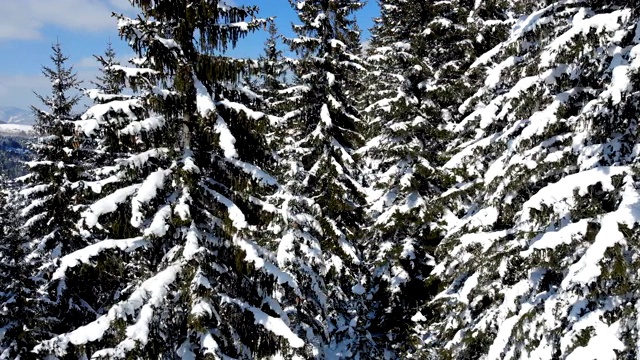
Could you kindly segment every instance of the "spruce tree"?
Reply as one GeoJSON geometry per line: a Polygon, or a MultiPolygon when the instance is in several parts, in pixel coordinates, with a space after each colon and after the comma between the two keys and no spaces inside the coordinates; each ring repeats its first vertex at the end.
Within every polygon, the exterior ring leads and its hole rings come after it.
{"type": "Polygon", "coordinates": [[[9,315],[7,319],[13,330],[5,335],[7,343],[12,344],[7,356],[34,357],[28,353],[38,340],[58,331],[82,312],[82,300],[68,297],[63,284],[51,280],[51,273],[64,255],[84,245],[83,241],[74,227],[79,217],[78,209],[82,207],[82,195],[85,153],[74,131],[74,122],[78,117],[72,112],[80,97],[74,93],[79,84],[72,67],[65,66],[68,59],[63,53],[60,44],[56,43],[52,48],[52,67],[43,66],[43,75],[51,81],[51,94],[46,96],[36,94],[46,108],[32,107],[37,120],[35,127],[39,136],[32,148],[33,160],[28,162],[29,173],[20,179],[19,195],[24,199],[15,202],[16,221],[19,225],[11,235],[7,263],[14,271],[10,273],[12,280],[7,290],[11,294],[11,301],[6,305],[9,315]]]}
{"type": "Polygon", "coordinates": [[[284,228],[276,226],[281,213],[270,201],[280,186],[266,171],[274,161],[264,136],[268,120],[266,114],[251,110],[249,94],[237,83],[247,62],[231,59],[220,54],[229,46],[235,46],[242,36],[266,24],[255,16],[257,9],[224,5],[219,1],[195,0],[134,1],[142,13],[138,18],[119,17],[120,31],[136,52],[135,67],[113,66],[134,90],[132,98],[97,104],[86,112],[81,123],[82,132],[97,139],[101,146],[118,146],[119,157],[106,162],[95,174],[103,176],[87,184],[99,197],[83,211],[80,229],[92,245],[68,255],[53,277],[63,278],[84,273],[95,274],[87,285],[95,289],[105,278],[115,285],[103,288],[97,300],[106,301],[95,318],[84,317],[84,324],[39,344],[35,350],[41,355],[69,356],[74,353],[89,357],[191,358],[202,357],[252,359],[278,356],[311,358],[318,351],[321,323],[305,312],[305,299],[316,290],[313,284],[283,268],[303,267],[305,260],[286,257],[287,244],[279,237],[284,228]]]}
{"type": "Polygon", "coordinates": [[[637,295],[631,285],[637,277],[638,199],[635,144],[638,130],[633,115],[638,109],[638,12],[636,3],[594,1],[580,4],[557,2],[542,4],[514,3],[504,10],[513,16],[513,23],[504,40],[477,58],[468,71],[480,76],[482,85],[459,109],[466,115],[453,129],[460,137],[450,145],[451,159],[444,165],[457,173],[461,184],[447,195],[452,212],[446,237],[436,253],[440,261],[433,272],[444,289],[430,305],[433,317],[421,320],[426,352],[432,357],[463,359],[489,358],[628,359],[637,357],[637,295]]]}
{"type": "Polygon", "coordinates": [[[282,96],[281,92],[286,88],[286,85],[284,77],[287,70],[287,65],[282,51],[278,47],[278,40],[280,35],[274,22],[271,22],[268,29],[269,37],[265,43],[264,53],[258,59],[258,75],[260,79],[260,92],[269,108],[269,113],[275,115],[281,115],[282,100],[282,96]]]}
{"type": "Polygon", "coordinates": [[[30,346],[33,342],[29,329],[24,326],[31,323],[27,320],[36,316],[33,308],[25,302],[34,295],[30,293],[36,286],[29,281],[30,273],[21,263],[24,253],[16,225],[19,199],[14,185],[4,176],[0,176],[0,284],[1,288],[0,293],[0,359],[29,358],[30,346]]]}
{"type": "MultiPolygon", "coordinates": [[[[12,226],[14,218],[13,213],[10,208],[10,202],[8,199],[11,193],[9,185],[9,181],[6,176],[0,174],[0,260],[0,266],[2,266],[2,272],[0,272],[0,284],[2,288],[7,290],[10,279],[11,271],[7,271],[4,267],[9,265],[11,261],[9,247],[9,239],[12,235],[12,226]]],[[[7,292],[4,289],[1,295],[6,296],[7,292]]]]}
{"type": "MultiPolygon", "coordinates": [[[[117,67],[121,65],[117,59],[117,55],[111,41],[109,41],[103,55],[94,55],[94,57],[98,62],[100,66],[99,69],[100,74],[96,76],[96,79],[90,83],[94,85],[97,92],[106,95],[117,95],[121,94],[124,88],[123,80],[121,77],[121,73],[117,71],[117,67]]],[[[98,99],[95,101],[106,101],[109,99],[98,99]]]]}
{"type": "Polygon", "coordinates": [[[310,233],[310,237],[317,239],[325,267],[317,270],[323,277],[325,302],[319,315],[327,325],[326,357],[365,358],[376,353],[367,330],[369,321],[364,295],[367,282],[363,264],[360,244],[365,218],[363,208],[365,197],[359,167],[351,155],[362,143],[360,115],[355,105],[355,99],[347,95],[353,79],[364,70],[361,59],[351,51],[357,35],[352,27],[356,24],[352,14],[363,6],[362,2],[349,0],[336,1],[320,0],[315,1],[291,1],[298,14],[301,24],[292,26],[298,37],[284,40],[300,57],[295,61],[293,86],[285,92],[289,95],[287,103],[293,110],[285,116],[290,140],[282,152],[289,166],[287,187],[296,199],[291,206],[311,221],[301,229],[310,233]]]}
{"type": "Polygon", "coordinates": [[[458,107],[464,100],[471,87],[466,78],[464,70],[475,58],[471,25],[466,21],[472,10],[467,3],[457,1],[443,2],[427,2],[396,0],[381,1],[381,14],[372,30],[372,39],[367,50],[371,71],[367,92],[365,113],[369,131],[367,144],[357,152],[367,167],[366,176],[375,192],[369,210],[372,222],[367,235],[367,262],[373,275],[372,302],[375,315],[372,329],[380,347],[388,350],[393,357],[405,358],[415,353],[420,342],[413,341],[414,320],[424,316],[419,309],[437,293],[438,282],[428,282],[427,278],[435,262],[433,255],[443,236],[445,207],[439,196],[455,183],[452,175],[441,167],[447,161],[444,151],[450,140],[447,124],[456,120],[458,107]]]}

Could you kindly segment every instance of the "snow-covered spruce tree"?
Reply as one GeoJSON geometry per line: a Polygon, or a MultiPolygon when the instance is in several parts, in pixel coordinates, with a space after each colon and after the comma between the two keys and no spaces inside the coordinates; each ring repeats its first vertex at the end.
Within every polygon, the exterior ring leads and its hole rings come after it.
{"type": "Polygon", "coordinates": [[[632,359],[638,357],[638,294],[633,285],[638,279],[638,222],[640,217],[637,166],[637,127],[640,39],[638,7],[637,3],[592,1],[581,3],[552,2],[538,5],[514,22],[507,39],[474,61],[470,70],[484,66],[484,85],[459,110],[469,115],[454,128],[462,139],[452,145],[453,158],[445,165],[468,182],[449,194],[454,211],[449,220],[448,234],[436,253],[440,260],[433,273],[442,283],[442,291],[430,305],[431,317],[423,318],[421,330],[428,356],[444,359],[632,359]],[[459,201],[471,196],[472,202],[459,201]]]}
{"type": "Polygon", "coordinates": [[[367,261],[374,276],[372,296],[376,314],[373,328],[381,347],[388,349],[401,358],[405,358],[416,350],[413,335],[413,317],[420,318],[419,307],[437,293],[437,283],[427,282],[426,278],[434,264],[433,253],[443,234],[444,203],[439,196],[454,184],[452,175],[441,167],[447,161],[444,152],[451,136],[445,127],[447,123],[456,120],[458,107],[473,87],[463,70],[475,60],[477,25],[467,20],[474,14],[472,4],[458,1],[434,2],[388,0],[381,2],[381,14],[372,30],[372,40],[367,50],[371,71],[365,112],[369,128],[367,145],[358,151],[367,166],[367,177],[376,191],[370,209],[373,224],[368,233],[367,261]]]}
{"type": "Polygon", "coordinates": [[[7,289],[11,276],[11,271],[7,271],[7,267],[10,265],[12,258],[9,249],[9,239],[13,234],[15,226],[15,212],[11,210],[8,199],[11,193],[11,189],[9,187],[9,181],[6,176],[0,173],[0,271],[0,286],[2,286],[2,295],[3,297],[7,296],[7,292],[4,289],[7,289]]]}
{"type": "MultiPolygon", "coordinates": [[[[122,72],[118,70],[121,65],[117,58],[117,55],[110,39],[102,55],[93,55],[98,64],[98,73],[92,81],[90,81],[91,86],[83,90],[84,94],[95,104],[104,104],[112,101],[121,100],[126,100],[131,98],[130,94],[125,94],[125,80],[122,72]]],[[[109,126],[96,129],[96,136],[87,136],[83,133],[81,138],[85,149],[88,155],[85,166],[88,171],[87,176],[87,180],[93,180],[105,175],[102,167],[107,163],[122,156],[122,147],[117,134],[117,128],[106,128],[109,126]],[[102,175],[95,175],[96,171],[102,175]]],[[[95,193],[89,190],[88,197],[95,193]]],[[[110,122],[109,125],[118,126],[110,122]]]]}
{"type": "Polygon", "coordinates": [[[6,177],[0,175],[0,308],[0,359],[6,360],[19,358],[28,358],[31,340],[27,330],[23,326],[28,322],[24,320],[34,318],[33,308],[26,304],[27,299],[32,298],[29,292],[34,290],[36,285],[31,282],[30,275],[21,262],[25,255],[16,225],[17,219],[17,206],[20,202],[15,190],[6,177]]]}
{"type": "Polygon", "coordinates": [[[42,297],[37,293],[42,284],[42,278],[34,276],[39,270],[37,264],[25,263],[24,259],[29,255],[29,249],[25,244],[25,239],[21,236],[19,224],[21,220],[20,215],[20,209],[25,207],[25,200],[19,193],[20,183],[0,175],[0,323],[0,359],[4,360],[23,359],[38,359],[31,351],[38,338],[42,338],[48,335],[52,320],[58,322],[62,319],[46,318],[45,309],[42,303],[42,297]]]}
{"type": "Polygon", "coordinates": [[[30,275],[36,278],[40,286],[36,299],[31,301],[33,305],[40,303],[43,307],[38,309],[52,331],[67,318],[73,319],[74,305],[63,300],[58,290],[49,280],[51,269],[59,260],[62,255],[85,245],[75,228],[75,224],[79,217],[78,208],[82,206],[84,162],[88,154],[82,146],[82,142],[74,128],[74,123],[79,117],[73,110],[81,98],[77,91],[80,83],[72,66],[67,66],[68,57],[64,55],[60,43],[55,43],[52,48],[53,53],[51,57],[53,67],[44,66],[42,70],[44,75],[51,83],[51,95],[37,95],[45,109],[32,106],[36,119],[35,129],[40,137],[32,147],[33,160],[27,163],[30,172],[19,180],[24,184],[19,192],[25,199],[23,208],[18,212],[22,220],[21,237],[26,243],[28,255],[23,259],[25,268],[35,265],[38,272],[30,275]],[[59,324],[55,324],[57,315],[59,324]]]}
{"type": "Polygon", "coordinates": [[[51,95],[38,95],[45,108],[32,107],[36,117],[36,129],[40,138],[32,145],[33,161],[27,162],[29,173],[20,179],[19,193],[23,198],[14,209],[17,213],[18,230],[12,234],[9,264],[19,273],[9,274],[13,278],[12,285],[6,291],[12,293],[12,301],[5,305],[9,315],[6,319],[11,325],[11,330],[5,334],[5,341],[13,344],[7,356],[28,358],[34,355],[28,355],[32,345],[64,326],[66,322],[73,321],[82,310],[80,303],[66,298],[50,279],[52,268],[59,262],[62,255],[83,246],[83,241],[75,229],[75,223],[79,218],[78,207],[82,205],[82,187],[84,152],[75,136],[73,121],[77,119],[72,110],[79,100],[79,96],[70,94],[78,87],[79,83],[72,68],[65,65],[68,59],[63,53],[60,44],[56,43],[52,48],[52,67],[43,67],[43,75],[51,81],[51,95]]]}
{"type": "Polygon", "coordinates": [[[300,57],[295,64],[293,86],[285,91],[289,96],[287,103],[293,110],[284,116],[291,140],[284,148],[283,157],[290,167],[287,177],[287,187],[296,199],[288,204],[296,214],[305,214],[309,221],[303,228],[318,239],[318,248],[325,265],[319,271],[323,276],[325,302],[321,308],[322,312],[317,314],[326,325],[326,356],[356,359],[377,356],[367,329],[369,320],[364,297],[366,278],[361,256],[360,241],[365,220],[363,209],[365,198],[358,165],[352,157],[353,151],[362,144],[359,114],[355,107],[355,100],[346,95],[354,79],[364,70],[359,57],[349,51],[355,38],[353,13],[362,7],[363,3],[351,0],[317,0],[313,1],[291,1],[302,23],[293,27],[298,37],[284,40],[300,57]]]}
{"type": "Polygon", "coordinates": [[[250,71],[246,71],[246,66],[243,81],[245,95],[249,97],[254,110],[263,112],[269,114],[271,119],[270,125],[266,137],[268,144],[275,150],[280,147],[280,144],[287,135],[280,125],[281,121],[276,121],[286,113],[286,95],[282,93],[287,87],[285,80],[285,74],[290,66],[286,63],[290,61],[284,57],[283,52],[278,46],[278,41],[281,36],[278,32],[276,25],[270,18],[268,30],[269,36],[265,42],[263,52],[257,59],[246,62],[250,71]]]}
{"type": "MultiPolygon", "coordinates": [[[[117,67],[121,65],[117,58],[117,55],[111,41],[109,41],[103,55],[93,55],[100,65],[99,70],[100,74],[91,83],[99,93],[106,95],[120,95],[124,89],[124,79],[122,79],[122,73],[117,70],[117,67]]],[[[103,96],[99,99],[94,99],[94,101],[103,102],[111,99],[108,97],[103,96]]]]}
{"type": "Polygon", "coordinates": [[[133,61],[136,67],[115,67],[136,90],[130,99],[116,100],[93,106],[84,116],[82,130],[100,138],[111,132],[110,141],[99,141],[105,146],[120,145],[122,157],[102,167],[103,178],[87,184],[101,197],[85,210],[81,226],[83,232],[94,244],[65,257],[53,278],[61,279],[87,272],[122,280],[120,284],[104,289],[99,299],[111,299],[94,319],[86,318],[84,325],[41,343],[35,350],[42,355],[123,358],[228,358],[251,359],[275,356],[312,358],[322,343],[322,323],[307,308],[318,306],[306,301],[320,285],[306,278],[297,278],[282,267],[303,266],[305,260],[288,256],[286,239],[278,239],[283,227],[272,226],[279,212],[267,202],[278,186],[275,180],[262,170],[271,166],[272,155],[265,145],[264,132],[268,117],[247,107],[249,94],[236,83],[246,63],[220,56],[219,52],[266,22],[254,18],[256,8],[240,8],[209,0],[166,0],[162,1],[133,1],[143,12],[137,19],[119,17],[120,32],[132,46],[137,56],[133,61]]]}
{"type": "MultiPolygon", "coordinates": [[[[8,294],[5,289],[7,289],[11,278],[11,271],[7,270],[11,261],[9,247],[9,236],[10,225],[12,222],[13,213],[9,208],[7,198],[8,198],[7,179],[4,175],[0,175],[0,271],[0,285],[3,289],[0,295],[2,298],[2,304],[6,301],[8,294]]],[[[9,311],[2,306],[3,311],[9,311]]],[[[6,312],[2,314],[6,317],[6,312]]]]}
{"type": "Polygon", "coordinates": [[[278,40],[280,35],[274,21],[269,24],[269,37],[265,43],[265,47],[264,52],[258,60],[259,67],[259,71],[257,75],[260,79],[260,93],[268,107],[270,114],[277,115],[281,115],[283,98],[281,91],[287,87],[285,81],[285,74],[288,68],[282,50],[278,48],[278,40]]]}

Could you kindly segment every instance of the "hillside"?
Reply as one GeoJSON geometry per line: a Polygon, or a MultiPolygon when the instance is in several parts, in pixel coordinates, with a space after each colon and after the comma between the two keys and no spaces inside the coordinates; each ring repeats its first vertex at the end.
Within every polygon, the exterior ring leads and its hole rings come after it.
{"type": "Polygon", "coordinates": [[[32,125],[18,124],[0,124],[0,136],[26,137],[31,137],[35,136],[34,130],[32,125]]]}
{"type": "Polygon", "coordinates": [[[28,138],[22,137],[17,137],[5,136],[0,134],[0,174],[10,179],[23,175],[26,170],[23,165],[23,162],[29,160],[31,156],[31,152],[27,149],[28,143],[28,138]]]}

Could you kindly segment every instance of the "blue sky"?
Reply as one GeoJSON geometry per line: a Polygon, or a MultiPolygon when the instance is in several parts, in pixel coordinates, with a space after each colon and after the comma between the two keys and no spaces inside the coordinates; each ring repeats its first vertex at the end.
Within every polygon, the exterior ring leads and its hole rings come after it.
{"type": "MultiPolygon", "coordinates": [[[[41,73],[41,65],[50,65],[50,45],[59,38],[65,53],[69,56],[69,64],[73,64],[80,78],[85,81],[93,79],[96,73],[96,63],[91,54],[103,53],[107,40],[111,39],[121,60],[125,60],[132,54],[126,44],[119,39],[114,18],[110,16],[112,12],[134,15],[135,11],[126,0],[0,0],[0,106],[14,106],[25,109],[38,102],[31,90],[47,95],[50,86],[41,73]]],[[[291,35],[291,24],[297,22],[297,17],[287,0],[233,0],[236,4],[247,5],[256,5],[260,7],[260,17],[276,16],[276,22],[281,32],[287,35],[291,35]]],[[[267,33],[262,31],[248,36],[238,44],[238,48],[229,51],[233,56],[248,57],[255,56],[261,52],[267,33]]],[[[365,8],[356,15],[364,32],[363,38],[366,39],[374,17],[378,15],[378,6],[376,0],[370,0],[365,8]]]]}

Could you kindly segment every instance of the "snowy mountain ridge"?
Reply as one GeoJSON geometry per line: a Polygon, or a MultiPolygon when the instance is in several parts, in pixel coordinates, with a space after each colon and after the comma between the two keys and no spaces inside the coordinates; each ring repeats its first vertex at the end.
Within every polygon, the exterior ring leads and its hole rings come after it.
{"type": "Polygon", "coordinates": [[[35,121],[34,117],[31,111],[15,107],[7,106],[0,106],[0,123],[12,124],[33,125],[35,121]]]}
{"type": "Polygon", "coordinates": [[[10,136],[29,137],[34,136],[34,130],[32,125],[16,124],[0,124],[0,136],[10,136]]]}

